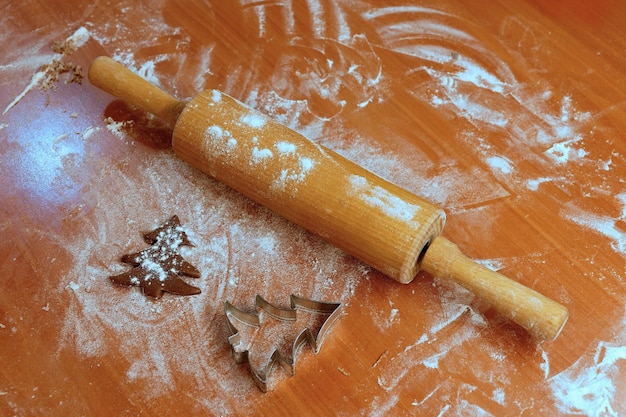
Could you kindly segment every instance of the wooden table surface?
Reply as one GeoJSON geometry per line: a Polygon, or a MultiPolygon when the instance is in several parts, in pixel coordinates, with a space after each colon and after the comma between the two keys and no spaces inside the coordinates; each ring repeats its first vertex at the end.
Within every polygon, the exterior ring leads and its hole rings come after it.
{"type": "Polygon", "coordinates": [[[626,76],[626,3],[617,1],[420,1],[313,0],[309,1],[49,1],[27,0],[0,4],[0,266],[0,414],[8,416],[319,415],[392,415],[449,416],[626,415],[626,280],[626,76]],[[447,209],[445,234],[470,257],[568,306],[571,319],[554,342],[538,342],[460,286],[423,273],[406,286],[391,280],[190,167],[169,149],[170,128],[90,85],[85,75],[91,60],[106,54],[178,97],[186,99],[207,88],[220,89],[389,180],[447,209]],[[291,295],[342,303],[343,313],[327,335],[319,355],[306,346],[298,355],[293,378],[278,368],[271,373],[269,393],[259,392],[246,365],[236,365],[231,357],[223,302],[252,311],[256,294],[283,308],[291,295]],[[120,256],[147,248],[141,233],[155,229],[176,214],[194,246],[181,249],[182,256],[201,271],[201,278],[187,280],[203,292],[190,298],[167,294],[157,301],[144,296],[139,289],[114,286],[107,277],[129,270],[120,256]]]}

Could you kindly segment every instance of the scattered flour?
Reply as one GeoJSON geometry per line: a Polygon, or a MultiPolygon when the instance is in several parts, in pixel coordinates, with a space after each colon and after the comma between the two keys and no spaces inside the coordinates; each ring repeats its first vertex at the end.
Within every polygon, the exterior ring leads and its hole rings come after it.
{"type": "Polygon", "coordinates": [[[293,154],[295,153],[297,149],[296,145],[293,144],[288,142],[281,142],[283,141],[276,143],[276,147],[279,152],[283,155],[289,154],[293,154]]]}
{"type": "Polygon", "coordinates": [[[75,48],[79,48],[83,46],[87,43],[91,37],[90,32],[86,28],[81,26],[71,35],[66,39],[66,42],[73,42],[75,48]]]}
{"type": "Polygon", "coordinates": [[[19,101],[25,97],[27,93],[37,86],[44,79],[45,73],[44,71],[40,71],[35,73],[32,77],[30,82],[19,95],[17,95],[14,99],[3,111],[2,115],[6,114],[9,110],[19,103],[19,101]]]}
{"type": "MultiPolygon", "coordinates": [[[[552,182],[556,180],[556,178],[548,177],[541,177],[543,178],[530,179],[526,181],[527,188],[532,191],[537,191],[539,187],[540,184],[544,183],[548,183],[552,182]]],[[[564,179],[562,176],[560,179],[564,179]]]]}
{"type": "Polygon", "coordinates": [[[503,259],[474,259],[474,262],[478,263],[492,270],[493,271],[498,271],[504,268],[505,264],[503,259]]]}
{"type": "MultiPolygon", "coordinates": [[[[192,170],[170,154],[139,153],[128,156],[145,175],[127,176],[118,171],[107,171],[107,178],[93,178],[97,204],[92,215],[81,218],[83,233],[61,242],[76,259],[58,291],[69,293],[71,303],[65,314],[60,350],[74,349],[81,358],[120,353],[130,361],[125,377],[142,397],[153,398],[171,393],[179,382],[177,372],[197,382],[189,394],[198,398],[198,403],[219,414],[232,414],[231,396],[242,408],[254,409],[246,401],[252,385],[233,363],[223,347],[222,306],[225,300],[249,306],[256,292],[269,288],[282,288],[276,297],[285,299],[294,288],[313,298],[349,299],[367,269],[345,258],[343,254],[266,212],[263,216],[246,214],[249,202],[208,179],[198,179],[192,170]],[[154,227],[172,214],[178,214],[197,247],[184,249],[184,255],[203,272],[198,284],[204,293],[190,298],[165,297],[155,305],[136,291],[103,285],[109,275],[118,273],[125,267],[114,262],[121,254],[141,247],[139,231],[154,227]],[[146,196],[156,196],[152,205],[145,205],[146,196]],[[258,263],[264,261],[265,270],[259,272],[258,263]],[[192,326],[189,330],[180,328],[183,322],[192,326]],[[293,259],[304,259],[303,264],[293,264],[293,259]],[[299,280],[304,275],[312,275],[312,280],[299,280]],[[121,196],[118,189],[133,190],[121,196]],[[112,188],[106,180],[121,185],[112,188]]],[[[457,139],[483,141],[473,148],[493,174],[521,195],[541,191],[540,184],[568,179],[562,171],[588,158],[582,126],[591,119],[591,114],[576,109],[574,97],[565,94],[557,111],[547,110],[545,102],[559,99],[558,92],[530,93],[494,53],[480,46],[480,41],[448,13],[419,6],[374,7],[362,15],[379,33],[383,48],[424,60],[423,70],[431,77],[430,88],[414,92],[422,101],[462,119],[477,129],[513,132],[507,152],[482,137],[462,132],[457,139]],[[527,154],[545,155],[546,161],[536,161],[546,173],[536,178],[525,178],[518,162],[527,154]],[[444,41],[447,47],[407,42],[416,31],[444,41]],[[384,24],[385,19],[405,13],[416,19],[394,24],[384,24]],[[472,56],[454,51],[454,44],[472,48],[472,56]],[[476,57],[482,55],[494,60],[492,68],[476,57]]],[[[439,203],[456,208],[472,207],[510,194],[480,169],[468,172],[445,160],[435,163],[420,155],[401,155],[377,152],[376,145],[363,134],[356,143],[328,140],[327,145],[381,175],[439,203]],[[461,179],[469,175],[479,183],[473,187],[461,179]]],[[[421,382],[418,377],[438,378],[438,370],[443,366],[452,368],[468,342],[483,348],[478,336],[486,320],[469,306],[474,297],[459,288],[446,289],[439,283],[442,310],[424,331],[397,354],[380,362],[378,384],[388,394],[401,385],[421,382]]],[[[575,364],[547,381],[562,413],[583,413],[589,415],[619,415],[623,410],[618,402],[624,398],[618,371],[626,356],[625,339],[620,336],[615,341],[598,343],[594,352],[582,356],[575,364]]],[[[125,44],[126,27],[90,25],[80,28],[68,38],[81,48],[91,37],[105,44],[123,44],[114,57],[151,82],[161,84],[157,64],[177,59],[170,54],[137,59],[134,45],[125,44]]],[[[277,118],[315,138],[329,136],[333,120],[307,120],[308,102],[284,99],[271,91],[262,96],[250,95],[250,100],[277,118]]],[[[468,399],[477,387],[443,381],[413,405],[439,407],[439,415],[462,414],[488,415],[487,411],[471,404],[468,399]]],[[[364,89],[355,93],[360,111],[375,106],[386,77],[380,64],[367,74],[362,63],[345,65],[335,56],[324,63],[330,71],[344,71],[364,89]]],[[[250,147],[251,159],[284,158],[290,168],[282,170],[276,180],[277,185],[304,180],[317,162],[299,154],[296,145],[280,141],[274,148],[250,147]]],[[[626,253],[626,237],[618,223],[626,219],[626,212],[611,218],[580,209],[573,203],[561,213],[565,219],[608,237],[615,251],[626,253]]],[[[412,219],[417,209],[354,177],[352,186],[372,205],[403,219],[412,219]]],[[[501,380],[483,378],[487,396],[500,405],[513,406],[514,395],[504,383],[508,371],[502,369],[501,380]]],[[[334,2],[309,1],[316,34],[328,36],[325,7],[337,7],[334,2]]],[[[81,133],[83,140],[109,132],[127,141],[123,123],[109,120],[105,129],[90,126],[81,133]]],[[[382,395],[370,406],[371,416],[393,413],[400,399],[395,395],[382,395]]],[[[336,20],[344,23],[336,37],[350,46],[366,49],[365,40],[354,36],[340,11],[336,20]]],[[[219,126],[210,126],[206,134],[223,141],[224,149],[232,149],[244,143],[219,126]]],[[[44,73],[36,72],[27,86],[3,111],[3,116],[42,80],[44,73]]],[[[154,30],[180,37],[177,31],[159,20],[140,23],[154,30]]],[[[392,326],[402,321],[403,314],[393,307],[380,324],[392,326]]],[[[339,82],[319,88],[324,98],[337,97],[343,85],[339,82]]],[[[550,374],[549,351],[545,349],[537,366],[545,379],[550,374]]],[[[252,128],[263,128],[264,119],[244,116],[240,121],[252,128]]],[[[507,355],[492,351],[497,368],[506,368],[507,355]]],[[[483,264],[495,270],[502,268],[505,260],[482,260],[483,264]]],[[[616,154],[600,164],[607,171],[615,167],[616,154]]],[[[204,75],[211,60],[203,56],[200,75],[204,75]]],[[[219,104],[223,96],[214,90],[211,105],[219,104]]],[[[616,198],[626,206],[626,197],[619,193],[616,198]]],[[[262,4],[252,8],[262,16],[262,4]]],[[[261,35],[269,29],[261,24],[261,35]]]]}
{"type": "Polygon", "coordinates": [[[379,209],[387,215],[393,217],[397,218],[405,222],[409,222],[413,220],[417,214],[421,209],[421,207],[408,203],[379,186],[375,186],[369,183],[366,178],[354,175],[349,178],[352,188],[346,191],[348,195],[356,195],[369,205],[379,209]]]}
{"type": "Polygon", "coordinates": [[[93,134],[101,130],[101,128],[99,127],[91,127],[91,126],[87,128],[81,133],[81,135],[84,140],[88,140],[93,134]]]}
{"type": "Polygon", "coordinates": [[[156,64],[169,60],[170,56],[167,54],[162,54],[157,56],[150,60],[146,60],[138,66],[136,62],[135,54],[133,52],[125,51],[118,51],[111,56],[115,61],[119,62],[138,75],[155,85],[162,86],[161,81],[157,75],[156,70],[156,64]]]}
{"type": "Polygon", "coordinates": [[[504,405],[505,403],[505,398],[506,396],[505,391],[501,388],[496,388],[493,392],[493,400],[497,402],[499,404],[504,405]]]}
{"type": "Polygon", "coordinates": [[[571,205],[562,211],[562,216],[577,224],[595,231],[607,237],[611,242],[611,246],[615,251],[623,256],[626,256],[626,232],[619,225],[620,222],[626,221],[626,193],[615,195],[615,200],[621,207],[621,213],[615,217],[602,216],[597,214],[580,209],[573,205],[571,205]]]}
{"type": "Polygon", "coordinates": [[[219,139],[223,138],[224,134],[224,132],[222,128],[218,126],[214,125],[208,127],[206,132],[208,136],[218,139],[219,139]]]}
{"type": "Polygon", "coordinates": [[[496,171],[502,174],[511,174],[514,170],[511,164],[511,161],[504,157],[500,156],[487,157],[486,161],[493,171],[496,171]]]}
{"type": "Polygon", "coordinates": [[[567,141],[554,143],[545,153],[549,156],[558,164],[563,164],[567,163],[571,160],[576,159],[581,159],[585,157],[587,153],[584,149],[580,148],[577,149],[572,146],[583,138],[579,136],[575,138],[567,141]]]}
{"type": "MultiPolygon", "coordinates": [[[[70,291],[70,302],[65,315],[59,351],[74,350],[79,358],[116,354],[123,355],[129,363],[126,373],[128,383],[145,398],[158,398],[176,388],[179,374],[198,382],[189,395],[205,400],[212,410],[219,409],[228,414],[233,411],[231,399],[245,409],[246,399],[254,388],[248,375],[233,364],[224,342],[223,303],[228,300],[239,306],[250,306],[256,294],[270,287],[277,300],[288,300],[291,292],[321,300],[348,300],[367,271],[341,252],[268,212],[260,216],[247,212],[248,200],[204,176],[195,175],[193,169],[169,152],[146,152],[145,148],[129,148],[128,159],[138,163],[138,174],[127,175],[118,170],[109,171],[107,175],[92,178],[98,203],[91,214],[78,219],[82,232],[60,242],[74,258],[71,269],[62,281],[59,291],[70,291]],[[193,284],[203,289],[200,295],[188,297],[165,296],[157,302],[151,301],[136,288],[116,287],[108,283],[108,277],[126,270],[127,266],[117,261],[121,255],[146,248],[140,233],[157,227],[172,214],[177,214],[195,247],[180,247],[181,255],[203,273],[193,284]],[[155,196],[154,205],[143,204],[147,195],[155,196]],[[96,185],[101,181],[120,185],[115,187],[96,185]]],[[[94,137],[109,132],[103,129],[90,133],[94,137]]]]}
{"type": "Polygon", "coordinates": [[[256,113],[250,113],[240,118],[240,121],[246,125],[253,128],[257,129],[261,129],[266,124],[266,120],[265,117],[263,117],[256,113]]]}
{"type": "Polygon", "coordinates": [[[556,398],[559,411],[570,414],[580,414],[591,417],[610,416],[621,416],[624,410],[623,399],[626,395],[620,376],[626,359],[626,340],[622,337],[618,344],[612,343],[600,342],[593,355],[584,355],[573,365],[566,370],[552,377],[549,382],[556,398]]]}
{"type": "Polygon", "coordinates": [[[253,147],[252,150],[252,160],[257,163],[264,159],[271,158],[275,155],[273,153],[270,149],[264,148],[266,149],[260,149],[257,147],[253,147]]]}

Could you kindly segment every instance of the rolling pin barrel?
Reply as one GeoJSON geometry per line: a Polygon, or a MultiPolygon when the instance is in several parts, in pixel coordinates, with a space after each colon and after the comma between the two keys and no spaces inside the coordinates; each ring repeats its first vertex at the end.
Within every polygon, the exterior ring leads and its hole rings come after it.
{"type": "Polygon", "coordinates": [[[188,103],[175,99],[109,58],[101,57],[94,61],[89,71],[90,83],[174,124],[172,146],[177,155],[194,166],[295,223],[318,235],[399,282],[406,283],[414,278],[421,267],[431,274],[452,279],[484,298],[503,314],[541,339],[553,339],[558,335],[568,316],[565,307],[518,283],[474,263],[440,235],[445,221],[445,212],[430,203],[366,170],[336,153],[309,140],[292,130],[251,109],[235,99],[216,90],[203,91],[188,103]]]}
{"type": "Polygon", "coordinates": [[[253,110],[225,94],[213,90],[201,93],[190,102],[179,116],[173,132],[173,148],[177,155],[203,171],[284,217],[318,235],[387,275],[403,283],[411,281],[417,273],[419,256],[427,244],[440,234],[446,217],[443,211],[422,199],[384,180],[334,152],[318,145],[292,130],[253,110]]]}

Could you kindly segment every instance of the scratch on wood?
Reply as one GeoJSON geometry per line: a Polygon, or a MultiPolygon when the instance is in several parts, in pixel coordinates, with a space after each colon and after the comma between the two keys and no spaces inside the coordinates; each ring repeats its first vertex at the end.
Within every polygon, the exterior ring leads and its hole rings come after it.
{"type": "Polygon", "coordinates": [[[350,373],[344,369],[340,367],[337,367],[337,370],[342,374],[347,377],[350,376],[350,373]]]}
{"type": "Polygon", "coordinates": [[[383,351],[372,365],[371,368],[375,368],[379,363],[383,357],[385,357],[388,351],[389,350],[384,350],[386,351],[383,351]]]}

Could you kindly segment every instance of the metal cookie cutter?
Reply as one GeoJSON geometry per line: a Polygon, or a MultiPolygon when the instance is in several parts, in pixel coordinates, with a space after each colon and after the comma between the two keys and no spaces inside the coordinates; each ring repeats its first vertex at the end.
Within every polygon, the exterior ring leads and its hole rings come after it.
{"type": "Polygon", "coordinates": [[[291,309],[278,308],[267,301],[258,294],[255,298],[255,307],[258,314],[248,313],[238,309],[229,302],[225,302],[225,312],[231,335],[228,339],[233,357],[237,364],[248,363],[254,380],[257,385],[263,392],[267,392],[269,374],[277,363],[290,375],[294,375],[296,357],[300,349],[308,342],[314,353],[318,353],[322,343],[330,328],[341,315],[340,303],[321,302],[302,298],[292,294],[290,298],[291,302],[291,309]],[[304,315],[306,325],[300,330],[297,323],[302,320],[304,315]],[[296,336],[290,342],[289,333],[296,336]],[[289,332],[295,328],[299,330],[289,332]]]}

